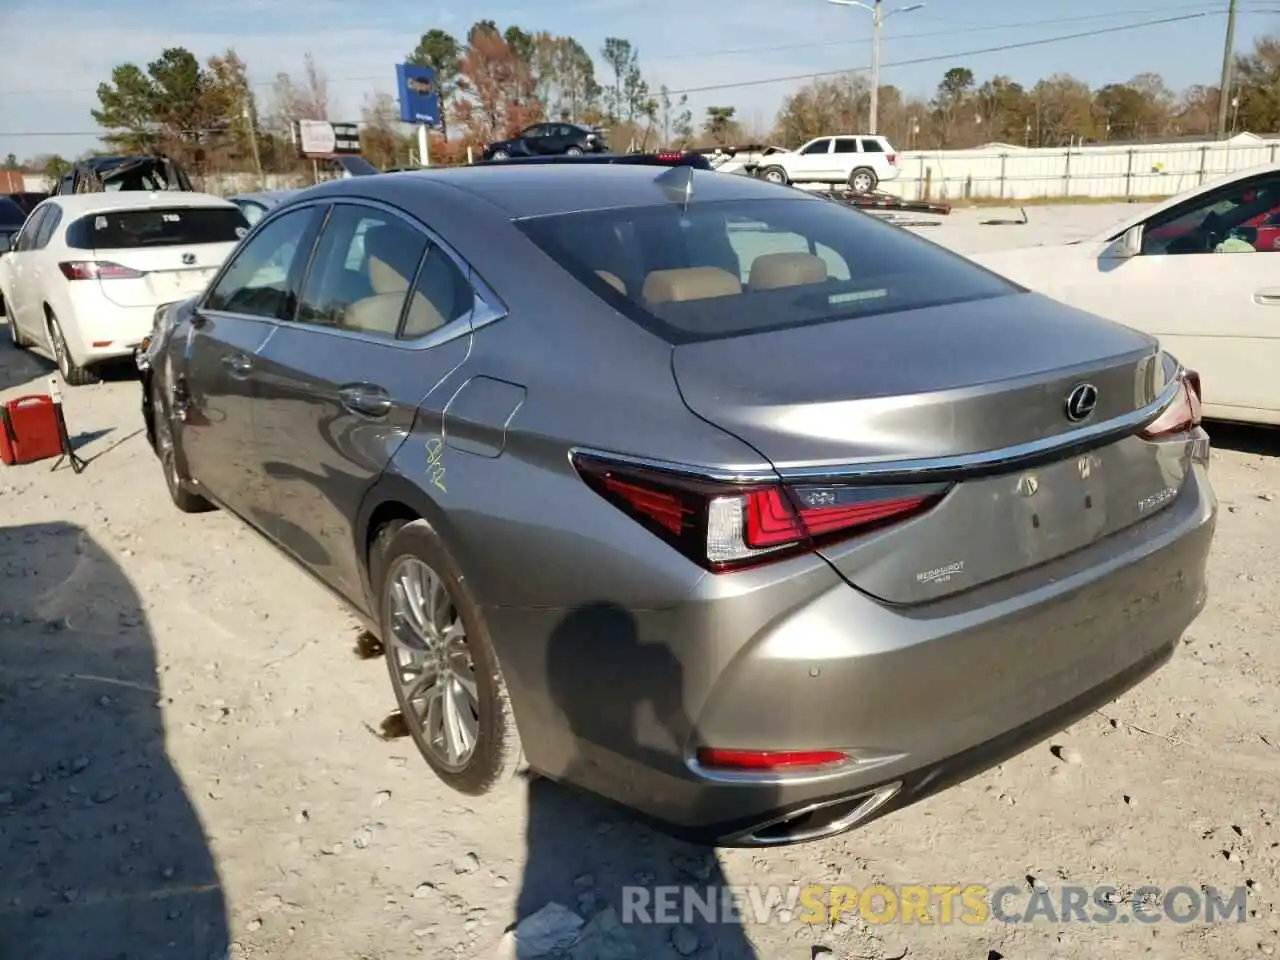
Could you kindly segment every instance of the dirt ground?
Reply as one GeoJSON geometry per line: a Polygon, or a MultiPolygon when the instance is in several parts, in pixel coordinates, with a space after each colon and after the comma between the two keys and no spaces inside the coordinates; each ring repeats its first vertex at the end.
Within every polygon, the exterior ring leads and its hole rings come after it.
{"type": "MultiPolygon", "coordinates": [[[[545,782],[518,782],[489,799],[467,799],[442,789],[408,742],[383,728],[394,704],[384,668],[336,601],[237,521],[220,513],[187,517],[173,510],[143,434],[137,385],[125,371],[102,385],[66,391],[67,418],[89,467],[80,475],[43,463],[0,472],[0,960],[292,958],[512,957],[508,926],[554,901],[591,927],[569,954],[577,960],[666,957],[869,958],[876,960],[1113,960],[1270,957],[1280,945],[1280,718],[1280,591],[1280,435],[1214,426],[1213,478],[1222,505],[1207,608],[1170,664],[1139,688],[1062,734],[1049,743],[937,797],[833,841],[766,851],[720,851],[718,859],[631,822],[623,813],[545,782]],[[1115,885],[1125,895],[1144,885],[1250,887],[1245,923],[823,924],[789,922],[608,927],[627,884],[698,884],[718,869],[730,884],[868,884],[1115,885]]],[[[0,331],[0,399],[42,388],[49,365],[11,349],[0,331]]],[[[1036,231],[975,225],[1002,212],[983,209],[945,229],[956,247],[1003,242],[984,231],[1036,231]]],[[[1093,207],[1043,213],[1102,220],[1090,232],[1117,218],[1093,207]]]]}

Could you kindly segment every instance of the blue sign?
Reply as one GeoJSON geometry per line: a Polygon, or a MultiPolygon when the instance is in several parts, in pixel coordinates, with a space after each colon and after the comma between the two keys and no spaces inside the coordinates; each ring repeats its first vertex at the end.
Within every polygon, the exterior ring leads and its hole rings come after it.
{"type": "Polygon", "coordinates": [[[396,66],[398,94],[402,121],[407,123],[435,125],[439,123],[439,98],[434,69],[405,63],[396,66]]]}

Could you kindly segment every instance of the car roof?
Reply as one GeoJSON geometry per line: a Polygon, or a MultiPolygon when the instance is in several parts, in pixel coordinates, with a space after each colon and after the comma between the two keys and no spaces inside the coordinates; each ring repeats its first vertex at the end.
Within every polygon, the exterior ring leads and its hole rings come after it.
{"type": "Polygon", "coordinates": [[[388,174],[375,178],[358,178],[321,185],[317,191],[359,194],[361,186],[383,181],[423,195],[444,186],[468,193],[502,210],[510,220],[575,212],[665,204],[673,201],[657,178],[672,171],[687,171],[692,177],[692,202],[799,199],[816,200],[803,192],[750,178],[731,176],[687,167],[611,164],[592,165],[556,164],[517,166],[477,164],[473,166],[388,174]]]}
{"type": "Polygon", "coordinates": [[[294,190],[273,190],[236,194],[227,198],[233,202],[241,200],[253,201],[273,205],[280,203],[298,192],[294,190]]]}
{"type": "Polygon", "coordinates": [[[187,207],[235,207],[228,201],[210,194],[182,191],[154,191],[119,190],[94,193],[58,195],[45,203],[57,203],[68,215],[78,215],[111,210],[187,207]]]}

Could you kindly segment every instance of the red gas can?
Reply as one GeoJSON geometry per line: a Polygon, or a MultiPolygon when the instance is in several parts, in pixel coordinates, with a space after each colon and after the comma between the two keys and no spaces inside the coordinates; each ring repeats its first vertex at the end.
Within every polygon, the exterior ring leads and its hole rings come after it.
{"type": "Polygon", "coordinates": [[[0,407],[0,459],[7,465],[24,464],[58,456],[63,452],[55,405],[49,395],[29,395],[5,402],[0,407]]]}

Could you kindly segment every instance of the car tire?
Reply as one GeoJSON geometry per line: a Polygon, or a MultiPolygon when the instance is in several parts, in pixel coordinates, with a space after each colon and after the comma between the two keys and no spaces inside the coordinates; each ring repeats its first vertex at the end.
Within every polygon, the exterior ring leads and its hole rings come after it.
{"type": "Polygon", "coordinates": [[[491,160],[505,160],[510,159],[510,154],[505,150],[497,150],[492,153],[491,160]]]}
{"type": "Polygon", "coordinates": [[[47,334],[52,354],[64,383],[70,386],[84,386],[98,383],[100,379],[95,373],[77,364],[71,355],[61,328],[56,316],[46,309],[47,334]]]}
{"type": "Polygon", "coordinates": [[[167,489],[174,504],[180,512],[191,514],[209,512],[215,509],[214,505],[204,497],[192,491],[179,465],[178,451],[168,406],[164,401],[160,385],[153,376],[150,387],[151,393],[151,416],[155,437],[155,450],[163,469],[167,489]]]}
{"type": "Polygon", "coordinates": [[[758,173],[760,178],[769,182],[781,185],[789,185],[791,181],[787,175],[785,169],[780,166],[775,165],[766,167],[758,173]]]}
{"type": "Polygon", "coordinates": [[[566,151],[566,156],[582,156],[584,152],[582,149],[576,146],[570,146],[566,151]]]}
{"type": "Polygon", "coordinates": [[[419,520],[392,523],[378,533],[370,554],[370,582],[376,592],[380,629],[390,681],[404,722],[424,759],[446,785],[461,793],[474,796],[486,795],[513,777],[523,765],[521,745],[506,684],[479,607],[457,565],[429,523],[419,520]],[[426,672],[446,680],[427,685],[426,672]],[[474,698],[466,694],[467,685],[474,687],[474,698]],[[448,723],[451,713],[457,724],[448,723]]]}
{"type": "Polygon", "coordinates": [[[859,167],[852,171],[847,182],[849,190],[856,195],[862,195],[874,191],[878,183],[878,178],[872,169],[865,167],[859,167]]]}

